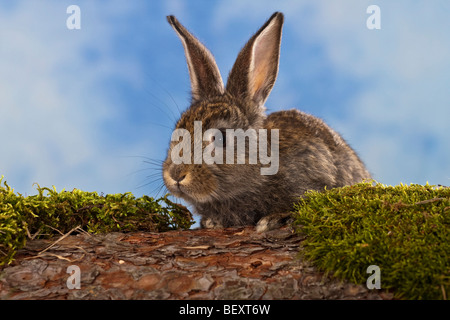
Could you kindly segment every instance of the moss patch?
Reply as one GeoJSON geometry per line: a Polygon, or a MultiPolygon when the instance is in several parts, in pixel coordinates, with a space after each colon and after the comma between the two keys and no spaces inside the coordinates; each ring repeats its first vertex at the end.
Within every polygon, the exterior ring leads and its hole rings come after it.
{"type": "Polygon", "coordinates": [[[449,260],[450,244],[450,188],[416,185],[385,186],[381,184],[362,183],[357,185],[318,192],[310,192],[296,205],[294,214],[297,231],[307,235],[303,243],[302,255],[323,271],[356,283],[365,284],[371,273],[366,273],[369,265],[378,265],[381,272],[381,289],[392,290],[396,298],[411,299],[446,299],[450,292],[450,264],[449,260]]]}
{"type": "Polygon", "coordinates": [[[78,226],[91,233],[101,233],[117,231],[125,232],[142,230],[147,231],[159,232],[177,229],[188,229],[194,222],[191,215],[187,209],[172,202],[166,196],[158,199],[146,196],[135,198],[131,193],[99,195],[95,192],[87,192],[75,189],[69,192],[65,191],[58,192],[54,189],[42,188],[37,184],[38,195],[25,197],[15,192],[1,177],[0,182],[0,265],[11,262],[16,252],[25,245],[27,238],[36,238],[49,237],[62,233],[66,233],[78,226]]]}

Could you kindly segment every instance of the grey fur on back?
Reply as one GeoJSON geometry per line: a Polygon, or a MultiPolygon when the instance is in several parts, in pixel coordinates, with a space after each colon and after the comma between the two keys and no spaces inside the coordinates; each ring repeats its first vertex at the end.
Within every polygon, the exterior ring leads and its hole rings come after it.
{"type": "MultiPolygon", "coordinates": [[[[370,174],[353,149],[345,142],[343,138],[319,119],[295,109],[276,112],[266,116],[264,104],[275,82],[278,70],[282,28],[284,17],[277,11],[247,43],[240,52],[230,73],[226,87],[211,53],[171,15],[168,20],[182,41],[186,56],[191,82],[192,97],[191,106],[182,115],[176,125],[176,129],[186,129],[192,136],[194,131],[194,121],[201,121],[203,125],[203,133],[208,129],[256,129],[279,130],[279,171],[273,175],[260,175],[261,164],[174,164],[170,156],[175,144],[171,143],[166,160],[163,165],[163,177],[168,190],[176,196],[183,198],[195,208],[196,212],[202,216],[202,227],[223,227],[249,225],[255,225],[261,218],[275,214],[289,212],[294,202],[308,190],[320,190],[354,184],[370,178],[370,174]]],[[[248,146],[245,151],[248,155],[248,146]]]]}

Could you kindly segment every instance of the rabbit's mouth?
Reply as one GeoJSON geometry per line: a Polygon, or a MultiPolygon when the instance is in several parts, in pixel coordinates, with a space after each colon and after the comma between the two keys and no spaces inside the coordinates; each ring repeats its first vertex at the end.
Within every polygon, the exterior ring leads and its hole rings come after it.
{"type": "Polygon", "coordinates": [[[172,194],[185,200],[191,203],[204,203],[208,202],[212,200],[212,196],[213,190],[206,190],[203,185],[196,185],[192,178],[192,174],[188,173],[182,174],[175,174],[168,171],[164,171],[163,176],[164,182],[167,188],[172,194]]]}

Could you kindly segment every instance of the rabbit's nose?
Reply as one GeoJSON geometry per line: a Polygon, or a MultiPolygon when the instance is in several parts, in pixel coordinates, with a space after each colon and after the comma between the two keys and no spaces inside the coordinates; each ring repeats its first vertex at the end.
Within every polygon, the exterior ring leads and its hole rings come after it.
{"type": "Polygon", "coordinates": [[[182,175],[177,179],[175,179],[175,180],[178,186],[179,184],[180,186],[180,182],[181,182],[185,179],[186,175],[184,175],[186,174],[182,175]]]}
{"type": "Polygon", "coordinates": [[[180,168],[176,166],[174,166],[171,171],[170,174],[171,178],[175,181],[177,186],[180,186],[181,182],[185,180],[187,175],[186,172],[185,172],[180,168]]]}

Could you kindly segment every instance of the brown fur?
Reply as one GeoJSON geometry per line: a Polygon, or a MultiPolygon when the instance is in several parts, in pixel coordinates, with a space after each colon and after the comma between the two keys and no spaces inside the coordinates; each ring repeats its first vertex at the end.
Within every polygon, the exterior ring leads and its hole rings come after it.
{"type": "MultiPolygon", "coordinates": [[[[279,129],[279,171],[273,175],[260,175],[261,164],[173,164],[170,155],[174,142],[169,149],[168,156],[163,165],[163,175],[166,186],[175,196],[181,197],[194,206],[197,213],[202,216],[202,226],[206,227],[248,225],[257,223],[261,218],[274,214],[290,211],[294,201],[300,197],[308,190],[320,190],[354,184],[365,179],[370,179],[370,175],[357,155],[343,139],[320,119],[296,110],[279,111],[266,116],[264,104],[274,84],[277,75],[283,18],[281,13],[276,12],[248,42],[240,52],[230,74],[226,88],[224,88],[219,70],[210,52],[172,16],[168,17],[169,22],[182,40],[186,55],[191,79],[192,103],[189,109],[183,113],[175,128],[187,129],[193,137],[194,121],[202,121],[203,132],[209,128],[248,129],[279,129]]],[[[208,143],[203,142],[203,148],[208,143]]],[[[247,147],[246,160],[249,151],[247,147]]]]}

